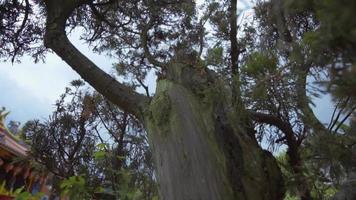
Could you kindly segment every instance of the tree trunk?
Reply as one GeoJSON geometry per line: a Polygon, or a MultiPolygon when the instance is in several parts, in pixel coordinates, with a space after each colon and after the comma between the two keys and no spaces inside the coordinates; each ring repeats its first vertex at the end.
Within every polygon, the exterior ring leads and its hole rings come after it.
{"type": "Polygon", "coordinates": [[[275,200],[282,199],[284,194],[283,182],[280,171],[272,155],[262,150],[258,145],[252,133],[248,133],[249,128],[243,122],[247,113],[243,110],[238,110],[232,106],[231,95],[224,84],[216,76],[213,72],[206,70],[199,70],[191,65],[182,63],[172,63],[168,68],[166,77],[158,82],[156,94],[145,114],[145,124],[148,131],[155,162],[161,196],[163,200],[263,200],[275,200]]]}
{"type": "Polygon", "coordinates": [[[353,167],[348,174],[348,176],[346,180],[343,184],[340,189],[335,195],[333,198],[333,200],[355,200],[356,198],[356,189],[355,191],[356,185],[356,167],[353,167]]]}
{"type": "Polygon", "coordinates": [[[45,39],[45,45],[50,48],[66,62],[99,92],[123,110],[132,114],[143,121],[149,134],[149,141],[153,152],[162,200],[278,200],[283,198],[284,190],[280,171],[272,155],[262,150],[258,145],[248,124],[247,113],[242,109],[238,109],[233,106],[231,99],[231,93],[224,83],[211,71],[201,69],[199,63],[191,59],[182,58],[172,61],[166,72],[158,83],[156,94],[152,100],[145,96],[137,93],[130,88],[120,83],[104,72],[89,59],[79,52],[69,41],[65,32],[65,22],[75,8],[79,6],[84,0],[77,1],[67,0],[59,4],[54,1],[46,1],[47,21],[45,39]],[[182,63],[185,59],[189,63],[182,63]]]}

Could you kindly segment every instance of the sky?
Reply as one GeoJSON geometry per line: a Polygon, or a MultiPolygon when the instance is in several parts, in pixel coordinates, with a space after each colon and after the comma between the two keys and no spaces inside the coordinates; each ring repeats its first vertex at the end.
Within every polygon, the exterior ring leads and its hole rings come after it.
{"type": "MultiPolygon", "coordinates": [[[[54,103],[65,90],[65,86],[69,86],[70,81],[81,78],[70,67],[57,56],[49,52],[46,57],[45,63],[39,63],[35,64],[31,58],[27,57],[23,57],[20,63],[0,62],[0,108],[5,107],[10,113],[6,121],[13,120],[19,121],[22,123],[32,119],[44,119],[48,117],[54,109],[54,103]]],[[[83,42],[79,40],[80,30],[76,30],[68,37],[79,50],[93,60],[96,64],[107,72],[112,71],[112,65],[115,61],[103,55],[99,55],[92,52],[83,42]]],[[[327,123],[333,110],[331,105],[329,96],[323,96],[322,98],[313,100],[316,106],[313,108],[317,116],[322,122],[327,123]]],[[[154,83],[153,76],[149,82],[154,83]]]]}
{"type": "MultiPolygon", "coordinates": [[[[61,94],[65,92],[65,87],[69,85],[70,81],[81,78],[81,77],[56,55],[52,53],[48,53],[45,60],[45,63],[34,63],[32,58],[28,57],[21,58],[21,63],[4,62],[0,63],[0,108],[5,107],[10,113],[7,120],[15,120],[23,123],[32,119],[44,119],[48,117],[54,109],[54,104],[61,94]]],[[[88,56],[99,66],[107,72],[111,71],[113,62],[115,61],[105,56],[93,53],[83,42],[79,40],[80,31],[76,31],[70,35],[70,39],[79,50],[87,56],[88,56]]]]}

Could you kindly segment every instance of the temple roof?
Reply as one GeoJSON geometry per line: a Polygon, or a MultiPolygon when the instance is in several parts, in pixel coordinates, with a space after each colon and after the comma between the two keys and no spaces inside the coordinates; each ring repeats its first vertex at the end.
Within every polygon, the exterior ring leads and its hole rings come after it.
{"type": "Polygon", "coordinates": [[[28,147],[23,143],[22,143],[20,139],[18,138],[8,130],[4,124],[4,120],[6,116],[9,113],[5,113],[2,111],[0,111],[0,149],[3,149],[7,151],[16,156],[18,156],[22,157],[26,156],[28,151],[28,147]]]}

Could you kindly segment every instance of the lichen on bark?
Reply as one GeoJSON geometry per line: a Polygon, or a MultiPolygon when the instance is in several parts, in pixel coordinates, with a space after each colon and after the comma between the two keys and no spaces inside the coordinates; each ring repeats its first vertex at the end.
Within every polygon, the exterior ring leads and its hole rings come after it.
{"type": "Polygon", "coordinates": [[[233,106],[228,89],[224,83],[211,71],[202,72],[193,67],[179,63],[175,63],[170,66],[166,79],[158,81],[156,94],[151,103],[146,116],[146,123],[152,148],[163,199],[176,200],[186,199],[223,200],[235,199],[248,200],[271,199],[281,199],[284,193],[281,176],[273,157],[264,152],[258,145],[250,133],[245,120],[239,115],[245,115],[244,111],[233,106]],[[280,185],[276,187],[270,185],[280,185]]]}

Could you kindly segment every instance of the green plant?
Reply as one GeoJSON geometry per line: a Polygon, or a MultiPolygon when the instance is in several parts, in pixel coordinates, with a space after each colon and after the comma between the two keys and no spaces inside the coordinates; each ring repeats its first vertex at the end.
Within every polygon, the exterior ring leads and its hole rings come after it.
{"type": "Polygon", "coordinates": [[[24,187],[19,188],[14,190],[11,189],[11,190],[6,189],[5,184],[6,186],[6,182],[4,180],[0,186],[0,195],[14,196],[14,197],[16,196],[22,192],[23,192],[24,188],[24,187]]]}
{"type": "Polygon", "coordinates": [[[60,185],[61,191],[62,189],[61,196],[67,196],[72,199],[88,199],[90,196],[89,189],[86,185],[85,180],[83,176],[73,176],[69,178],[62,181],[60,185]]]}
{"type": "Polygon", "coordinates": [[[122,182],[121,187],[119,191],[121,198],[125,200],[136,200],[144,198],[141,196],[143,195],[139,188],[132,187],[130,183],[131,183],[132,179],[132,174],[127,170],[122,170],[120,171],[122,182]]]}
{"type": "Polygon", "coordinates": [[[5,188],[5,183],[6,185],[5,181],[3,181],[0,186],[0,195],[8,195],[9,191],[5,188]]]}
{"type": "Polygon", "coordinates": [[[15,199],[16,200],[40,200],[44,194],[40,192],[33,195],[30,193],[26,191],[24,191],[24,187],[21,187],[14,190],[10,190],[6,189],[6,183],[7,182],[3,181],[0,186],[0,195],[8,196],[10,197],[14,197],[15,199]]]}
{"type": "Polygon", "coordinates": [[[30,193],[26,191],[24,192],[19,193],[21,194],[16,195],[16,199],[14,200],[39,200],[43,197],[44,193],[39,192],[34,195],[33,195],[30,193]]]}

